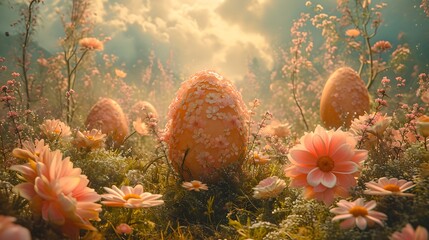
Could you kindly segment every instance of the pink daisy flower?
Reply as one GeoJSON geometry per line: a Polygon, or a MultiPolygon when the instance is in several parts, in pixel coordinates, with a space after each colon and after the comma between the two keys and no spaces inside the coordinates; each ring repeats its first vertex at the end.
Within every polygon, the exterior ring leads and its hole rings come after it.
{"type": "Polygon", "coordinates": [[[374,195],[388,195],[409,196],[413,196],[415,195],[410,193],[406,193],[404,192],[414,187],[416,185],[412,183],[414,182],[403,180],[399,180],[396,178],[392,178],[388,179],[385,177],[381,177],[383,178],[378,179],[378,182],[373,182],[373,181],[366,183],[365,184],[368,189],[364,191],[365,194],[374,195]]]}
{"type": "Polygon", "coordinates": [[[183,182],[181,186],[189,191],[195,191],[208,190],[208,186],[200,181],[196,180],[193,180],[189,182],[183,182]]]}
{"type": "Polygon", "coordinates": [[[348,189],[356,185],[356,177],[359,173],[360,166],[363,161],[367,159],[367,150],[359,150],[355,149],[356,141],[352,135],[339,129],[335,131],[331,130],[327,131],[322,126],[317,126],[314,132],[307,133],[300,139],[300,143],[292,148],[288,155],[291,165],[285,169],[285,175],[291,178],[291,187],[304,187],[304,194],[306,198],[315,198],[320,201],[322,201],[327,205],[331,205],[336,195],[347,197],[349,194],[348,189]]]}
{"type": "Polygon", "coordinates": [[[383,213],[373,210],[376,206],[376,202],[373,200],[366,203],[363,198],[359,198],[352,202],[341,200],[337,203],[337,207],[331,209],[330,212],[337,215],[331,220],[334,221],[345,220],[340,223],[340,227],[343,229],[347,229],[352,228],[356,226],[363,231],[367,226],[371,226],[375,223],[384,226],[382,221],[387,219],[387,216],[383,213]]]}
{"type": "Polygon", "coordinates": [[[389,239],[392,240],[427,240],[428,238],[428,232],[425,227],[419,226],[416,229],[416,230],[409,224],[408,224],[400,231],[402,232],[396,232],[392,234],[389,239]]]}
{"type": "Polygon", "coordinates": [[[262,165],[267,163],[271,161],[270,156],[266,154],[261,153],[263,152],[254,151],[253,154],[253,161],[255,164],[262,165]]]}
{"type": "Polygon", "coordinates": [[[122,186],[120,189],[113,184],[112,188],[104,187],[108,194],[104,194],[100,196],[106,201],[102,201],[101,203],[107,206],[114,207],[137,208],[146,208],[160,205],[164,204],[164,201],[160,199],[163,196],[159,194],[154,194],[147,192],[143,192],[143,185],[137,184],[134,188],[129,186],[122,186]]]}

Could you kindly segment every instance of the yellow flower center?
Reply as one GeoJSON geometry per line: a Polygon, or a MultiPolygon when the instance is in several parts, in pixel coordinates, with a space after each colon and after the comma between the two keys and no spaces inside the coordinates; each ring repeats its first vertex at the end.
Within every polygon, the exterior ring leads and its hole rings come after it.
{"type": "Polygon", "coordinates": [[[137,199],[141,199],[140,195],[135,194],[131,193],[126,195],[122,198],[125,200],[131,199],[132,198],[137,199]]]}
{"type": "Polygon", "coordinates": [[[400,190],[399,186],[398,186],[394,184],[388,184],[383,187],[383,188],[388,191],[395,192],[399,192],[400,190]]]}
{"type": "Polygon", "coordinates": [[[192,185],[194,188],[200,188],[201,187],[200,183],[196,182],[193,182],[192,185]]]}
{"type": "Polygon", "coordinates": [[[53,131],[55,134],[60,134],[61,133],[61,129],[58,128],[53,131]]]}
{"type": "Polygon", "coordinates": [[[363,216],[363,217],[369,214],[368,213],[368,212],[366,208],[361,206],[356,206],[352,207],[349,211],[349,213],[353,215],[354,217],[363,216]]]}
{"type": "Polygon", "coordinates": [[[88,138],[86,139],[93,141],[94,140],[94,136],[89,135],[85,137],[88,138]]]}
{"type": "Polygon", "coordinates": [[[317,166],[321,171],[326,172],[330,172],[334,167],[334,162],[331,158],[327,156],[322,156],[324,157],[320,157],[317,161],[317,166]]]}

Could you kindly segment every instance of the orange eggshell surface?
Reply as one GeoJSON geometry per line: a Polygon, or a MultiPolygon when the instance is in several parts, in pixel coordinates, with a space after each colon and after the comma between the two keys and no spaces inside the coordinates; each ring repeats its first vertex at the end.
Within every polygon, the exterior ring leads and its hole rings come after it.
{"type": "Polygon", "coordinates": [[[111,137],[117,146],[123,143],[124,139],[128,134],[128,127],[127,120],[123,111],[119,104],[115,101],[111,99],[107,98],[102,98],[92,107],[87,117],[85,125],[87,126],[87,129],[101,129],[102,133],[106,134],[111,137]]]}
{"type": "Polygon", "coordinates": [[[169,158],[176,171],[186,180],[197,180],[212,181],[219,177],[221,169],[235,163],[239,166],[245,153],[248,136],[247,123],[249,116],[241,95],[234,87],[230,81],[213,71],[203,71],[195,74],[188,80],[182,83],[175,99],[169,106],[167,129],[165,140],[168,146],[169,158]]]}
{"type": "Polygon", "coordinates": [[[369,111],[370,106],[369,99],[369,93],[364,83],[360,78],[356,71],[348,67],[343,67],[338,69],[333,73],[331,75],[325,85],[322,94],[320,104],[320,114],[323,124],[328,128],[337,128],[342,126],[349,127],[353,119],[369,111]]]}

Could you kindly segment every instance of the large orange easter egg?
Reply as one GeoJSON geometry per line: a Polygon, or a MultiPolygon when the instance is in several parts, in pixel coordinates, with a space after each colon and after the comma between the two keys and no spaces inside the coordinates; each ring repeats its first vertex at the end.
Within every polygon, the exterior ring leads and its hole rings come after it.
{"type": "Polygon", "coordinates": [[[240,93],[236,90],[230,81],[213,71],[203,71],[197,73],[182,84],[175,99],[169,106],[167,129],[165,140],[168,146],[169,158],[174,168],[186,180],[192,180],[215,181],[220,175],[222,169],[232,166],[240,166],[245,154],[248,135],[246,122],[249,118],[247,110],[240,93]]]}
{"type": "Polygon", "coordinates": [[[323,124],[328,128],[337,128],[342,126],[349,127],[353,119],[369,111],[370,106],[369,101],[369,93],[364,83],[360,78],[356,71],[348,67],[343,67],[338,69],[333,73],[331,75],[325,85],[322,94],[320,104],[320,114],[323,124]]]}
{"type": "Polygon", "coordinates": [[[119,104],[115,101],[111,99],[107,98],[102,98],[92,107],[87,117],[85,125],[87,126],[87,129],[97,129],[101,130],[104,134],[108,135],[114,142],[116,146],[121,145],[128,134],[128,125],[126,117],[122,109],[119,104]]]}

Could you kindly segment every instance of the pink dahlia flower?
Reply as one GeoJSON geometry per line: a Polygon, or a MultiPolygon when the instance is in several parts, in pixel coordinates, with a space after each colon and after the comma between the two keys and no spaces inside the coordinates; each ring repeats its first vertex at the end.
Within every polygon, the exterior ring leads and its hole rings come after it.
{"type": "Polygon", "coordinates": [[[19,225],[12,223],[17,219],[13,217],[0,215],[0,240],[6,240],[10,239],[19,240],[31,240],[31,236],[29,230],[26,228],[19,225]]]}
{"type": "Polygon", "coordinates": [[[95,129],[90,130],[92,131],[82,131],[84,132],[77,131],[73,144],[78,148],[94,149],[103,148],[106,138],[106,134],[102,134],[101,130],[95,129]]]}
{"type": "Polygon", "coordinates": [[[416,230],[409,224],[408,224],[400,231],[402,232],[397,232],[393,233],[391,237],[388,239],[395,240],[425,240],[429,239],[428,236],[428,232],[425,227],[419,226],[416,229],[416,230]]]}
{"type": "Polygon", "coordinates": [[[338,207],[330,209],[330,212],[337,215],[331,220],[334,221],[345,220],[340,223],[340,228],[347,229],[352,228],[356,226],[363,231],[367,226],[371,226],[375,223],[384,226],[382,221],[387,219],[387,216],[383,213],[373,210],[376,206],[376,202],[373,200],[365,203],[363,198],[359,198],[352,202],[344,200],[340,200],[337,204],[338,207]]]}
{"type": "Polygon", "coordinates": [[[159,194],[153,194],[148,192],[144,192],[142,185],[138,184],[134,188],[129,186],[122,186],[120,189],[113,184],[112,188],[104,187],[108,194],[103,194],[102,197],[105,201],[100,202],[107,206],[115,207],[136,208],[146,208],[160,205],[164,204],[164,201],[160,199],[163,196],[159,194]]]}
{"type": "Polygon", "coordinates": [[[71,136],[71,134],[70,127],[63,122],[57,119],[47,119],[39,126],[44,135],[50,140],[52,141],[54,140],[65,139],[71,136]]]}
{"type": "Polygon", "coordinates": [[[22,144],[23,149],[19,148],[15,148],[13,151],[13,155],[18,158],[25,160],[34,160],[38,159],[41,154],[47,149],[49,149],[49,145],[45,144],[44,140],[38,140],[36,139],[34,143],[30,141],[24,141],[22,144]]]}
{"type": "Polygon", "coordinates": [[[62,154],[59,150],[55,151],[45,150],[34,163],[12,166],[11,169],[20,173],[26,181],[14,187],[14,190],[21,196],[29,201],[34,213],[41,216],[46,221],[61,226],[63,233],[73,239],[79,238],[79,229],[96,230],[88,220],[99,220],[99,214],[102,205],[94,203],[100,200],[100,196],[92,189],[87,187],[89,182],[86,176],[81,174],[81,168],[73,168],[73,164],[69,158],[62,159],[62,154]]]}
{"type": "Polygon", "coordinates": [[[291,178],[291,187],[304,187],[304,194],[306,198],[315,198],[320,201],[322,201],[327,205],[331,205],[336,195],[346,197],[350,194],[348,189],[356,185],[356,177],[359,173],[361,163],[366,160],[368,152],[365,150],[359,150],[355,149],[356,141],[352,135],[339,129],[335,131],[331,130],[327,131],[322,126],[317,126],[314,132],[307,133],[300,139],[300,143],[292,148],[289,153],[288,157],[292,165],[285,169],[285,175],[291,178]]]}

